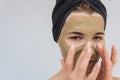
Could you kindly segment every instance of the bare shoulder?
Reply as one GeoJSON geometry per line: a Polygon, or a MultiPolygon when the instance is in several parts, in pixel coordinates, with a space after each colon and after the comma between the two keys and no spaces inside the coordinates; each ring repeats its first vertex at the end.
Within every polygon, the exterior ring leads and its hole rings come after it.
{"type": "Polygon", "coordinates": [[[47,80],[57,80],[57,75],[55,75],[49,79],[47,80]]]}
{"type": "Polygon", "coordinates": [[[56,80],[60,79],[56,77],[58,76],[54,76],[49,79],[47,80],[56,80]]]}
{"type": "Polygon", "coordinates": [[[120,78],[116,77],[113,77],[113,80],[120,80],[120,78]]]}
{"type": "MultiPolygon", "coordinates": [[[[60,76],[60,72],[58,73],[49,79],[47,80],[62,80],[60,76]]],[[[112,80],[120,80],[120,78],[116,77],[113,77],[112,80]]]]}
{"type": "Polygon", "coordinates": [[[64,80],[62,79],[61,79],[60,75],[61,77],[61,72],[58,72],[58,73],[54,75],[54,76],[47,80],[64,80]]]}
{"type": "Polygon", "coordinates": [[[47,79],[50,80],[55,80],[54,77],[49,78],[51,79],[47,79]]]}

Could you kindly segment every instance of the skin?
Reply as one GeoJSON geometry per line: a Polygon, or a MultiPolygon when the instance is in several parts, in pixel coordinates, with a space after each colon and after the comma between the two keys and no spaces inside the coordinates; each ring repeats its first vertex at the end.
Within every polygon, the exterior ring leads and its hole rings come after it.
{"type": "Polygon", "coordinates": [[[75,66],[77,59],[81,53],[87,42],[90,41],[92,44],[92,59],[90,60],[94,60],[93,65],[89,66],[89,68],[87,72],[88,73],[92,72],[91,71],[91,70],[95,64],[98,60],[99,58],[99,54],[97,53],[98,51],[96,49],[96,44],[101,43],[103,47],[105,43],[104,36],[104,22],[102,16],[101,16],[96,13],[91,14],[93,15],[88,14],[84,14],[84,12],[79,13],[81,12],[74,11],[76,12],[72,12],[71,14],[68,18],[63,28],[58,42],[61,49],[64,60],[65,60],[69,49],[71,45],[77,46],[76,47],[76,51],[75,55],[76,54],[74,58],[74,66],[75,66]],[[101,38],[103,39],[100,39],[101,38]]]}
{"type": "Polygon", "coordinates": [[[112,76],[112,69],[116,62],[117,55],[117,51],[115,47],[116,46],[112,46],[111,51],[111,56],[109,56],[107,51],[105,47],[104,28],[104,21],[101,15],[100,15],[96,12],[91,13],[93,14],[88,14],[85,12],[73,11],[67,19],[64,25],[62,30],[58,41],[58,45],[59,45],[63,56],[63,60],[61,60],[62,70],[61,68],[60,72],[50,79],[48,80],[120,80],[120,79],[114,78],[112,76]],[[100,57],[102,58],[102,63],[99,63],[97,62],[100,57]],[[92,63],[89,62],[92,61],[92,63]]]}

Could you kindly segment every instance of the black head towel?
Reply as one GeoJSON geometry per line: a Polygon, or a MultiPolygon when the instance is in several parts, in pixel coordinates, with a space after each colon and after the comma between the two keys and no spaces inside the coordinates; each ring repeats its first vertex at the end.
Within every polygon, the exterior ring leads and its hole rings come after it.
{"type": "Polygon", "coordinates": [[[52,17],[53,29],[52,27],[53,37],[56,42],[58,41],[58,40],[62,29],[65,21],[68,16],[76,7],[76,6],[82,2],[86,2],[87,3],[96,11],[100,14],[101,14],[105,22],[105,26],[106,28],[106,23],[107,13],[106,9],[102,2],[99,0],[56,0],[56,4],[53,10],[52,17]]]}

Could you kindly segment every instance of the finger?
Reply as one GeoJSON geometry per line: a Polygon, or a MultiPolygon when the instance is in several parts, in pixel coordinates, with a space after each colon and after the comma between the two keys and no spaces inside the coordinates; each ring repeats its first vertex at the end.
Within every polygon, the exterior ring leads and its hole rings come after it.
{"type": "Polygon", "coordinates": [[[117,61],[117,50],[115,46],[112,46],[111,58],[110,58],[112,62],[113,67],[117,61]]]}
{"type": "Polygon", "coordinates": [[[108,70],[112,65],[111,61],[106,48],[104,48],[104,54],[105,66],[108,70]]]}
{"type": "Polygon", "coordinates": [[[102,48],[101,44],[98,44],[97,46],[100,57],[101,55],[102,61],[102,67],[101,67],[103,74],[102,72],[102,77],[105,76],[105,80],[107,79],[110,80],[110,79],[112,75],[112,64],[109,56],[107,52],[107,49],[106,48],[102,48]]]}
{"type": "Polygon", "coordinates": [[[84,76],[86,73],[87,69],[90,59],[92,55],[91,43],[89,41],[86,46],[86,50],[85,48],[86,51],[83,51],[78,59],[75,69],[77,70],[75,71],[79,71],[77,72],[81,74],[81,72],[84,76]],[[85,55],[81,57],[82,54],[83,54],[85,55]],[[81,61],[81,59],[82,59],[82,60],[81,61]]]}
{"type": "Polygon", "coordinates": [[[109,56],[107,52],[107,50],[108,49],[104,48],[104,61],[105,59],[104,63],[105,62],[104,66],[105,64],[104,68],[105,70],[104,69],[105,73],[106,79],[111,80],[112,74],[112,64],[109,56]]]}
{"type": "Polygon", "coordinates": [[[103,48],[100,42],[97,46],[98,52],[99,54],[102,59],[102,66],[104,66],[105,62],[104,50],[104,46],[103,48]]]}
{"type": "Polygon", "coordinates": [[[80,63],[81,63],[87,52],[87,50],[90,46],[91,48],[91,44],[92,43],[88,42],[87,43],[80,55],[78,59],[77,58],[76,67],[78,63],[78,67],[80,63]]]}
{"type": "Polygon", "coordinates": [[[97,78],[101,68],[101,64],[100,63],[96,63],[91,73],[89,74],[88,79],[91,80],[96,80],[96,78],[97,78]]]}
{"type": "MultiPolygon", "coordinates": [[[[103,59],[101,62],[101,67],[98,75],[96,80],[100,80],[103,76],[105,71],[104,72],[105,68],[104,70],[103,59]]],[[[99,63],[100,63],[100,62],[99,61],[99,63]]]]}
{"type": "Polygon", "coordinates": [[[73,63],[75,52],[75,47],[76,46],[72,45],[69,50],[68,52],[68,56],[67,54],[65,65],[66,63],[66,68],[70,73],[73,69],[73,63]]]}
{"type": "Polygon", "coordinates": [[[100,42],[97,46],[98,51],[101,58],[104,58],[103,49],[102,45],[101,44],[100,42]]]}
{"type": "Polygon", "coordinates": [[[62,67],[62,71],[63,71],[67,70],[65,68],[65,61],[64,60],[60,60],[62,67]]]}

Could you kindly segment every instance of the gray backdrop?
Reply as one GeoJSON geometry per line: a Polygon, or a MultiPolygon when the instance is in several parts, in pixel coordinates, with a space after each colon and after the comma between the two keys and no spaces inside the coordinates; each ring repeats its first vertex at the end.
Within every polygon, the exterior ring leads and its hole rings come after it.
{"type": "MultiPolygon", "coordinates": [[[[53,40],[52,35],[51,12],[56,0],[0,0],[0,80],[46,80],[60,70],[61,67],[60,62],[61,57],[61,53],[57,45],[53,40]]],[[[103,1],[108,11],[108,20],[106,34],[106,44],[109,51],[110,52],[111,45],[114,44],[117,46],[118,50],[118,62],[115,67],[113,71],[113,75],[119,77],[120,77],[120,68],[119,70],[120,64],[120,35],[119,24],[120,14],[119,3],[120,5],[120,0],[105,0],[103,1]]]]}

